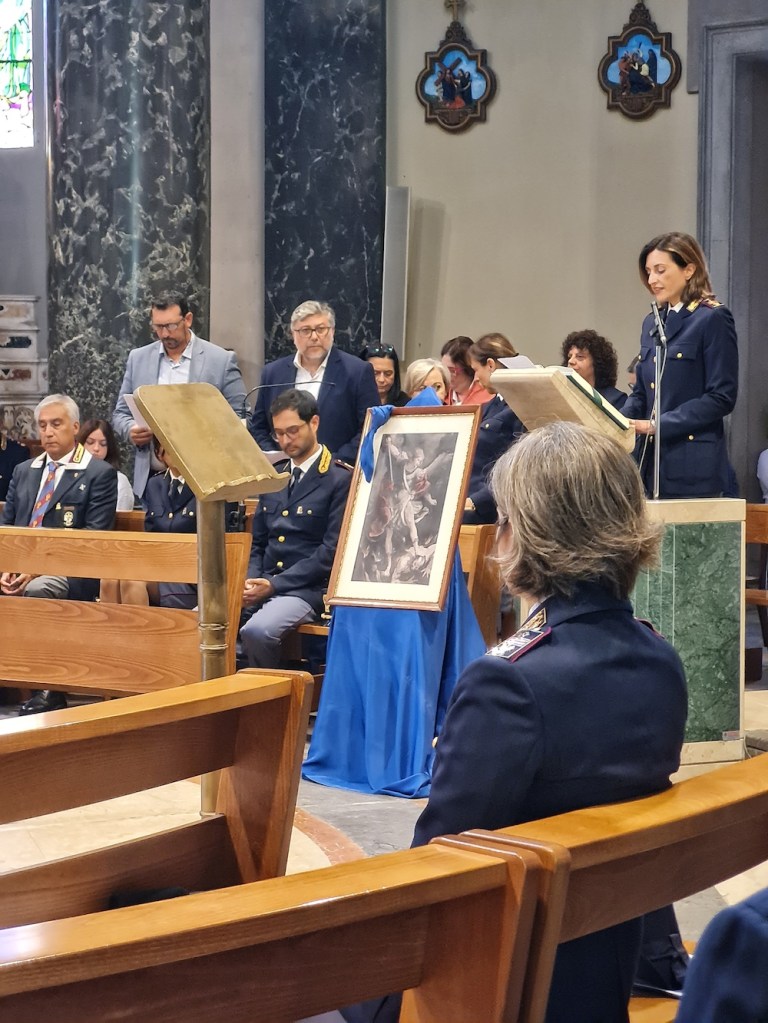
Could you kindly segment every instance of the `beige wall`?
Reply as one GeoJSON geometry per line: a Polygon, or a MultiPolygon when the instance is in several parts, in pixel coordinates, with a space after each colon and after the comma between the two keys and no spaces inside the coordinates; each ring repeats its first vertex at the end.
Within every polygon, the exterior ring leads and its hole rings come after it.
{"type": "MultiPolygon", "coordinates": [[[[388,0],[388,184],[411,186],[412,202],[407,349],[407,359],[436,353],[443,341],[455,335],[500,330],[512,338],[521,351],[546,364],[556,361],[561,341],[570,330],[595,327],[614,342],[625,365],[635,353],[648,300],[637,276],[636,259],[641,246],[657,232],[674,229],[696,232],[698,97],[686,93],[683,79],[672,95],[672,106],[637,124],[608,108],[595,74],[609,35],[620,33],[631,6],[608,0],[585,0],[576,6],[560,0],[470,0],[461,16],[474,45],[486,48],[499,85],[486,121],[455,137],[424,121],[423,109],[415,97],[415,80],[423,65],[424,51],[436,48],[451,18],[436,1],[388,0]]],[[[685,68],[686,3],[651,8],[661,30],[670,31],[685,68]]]]}

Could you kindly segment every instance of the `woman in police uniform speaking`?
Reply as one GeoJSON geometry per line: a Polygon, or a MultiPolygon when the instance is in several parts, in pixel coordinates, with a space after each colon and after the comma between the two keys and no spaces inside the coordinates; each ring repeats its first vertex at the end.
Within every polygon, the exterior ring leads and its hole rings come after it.
{"type": "MultiPolygon", "coordinates": [[[[655,237],[643,247],[638,262],[642,281],[659,308],[667,343],[662,371],[660,429],[660,498],[714,497],[728,490],[728,462],[723,421],[735,406],[738,383],[738,358],[736,333],[732,313],[715,299],[703,251],[694,238],[686,234],[674,232],[655,237]]],[[[655,425],[655,381],[656,321],[652,312],[643,321],[636,385],[621,411],[633,421],[639,439],[635,450],[647,492],[652,493],[655,425]]]]}

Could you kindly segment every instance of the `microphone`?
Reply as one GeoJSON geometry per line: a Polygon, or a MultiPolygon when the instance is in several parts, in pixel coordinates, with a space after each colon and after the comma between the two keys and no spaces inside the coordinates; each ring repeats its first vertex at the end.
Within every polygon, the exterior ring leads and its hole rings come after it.
{"type": "MultiPolygon", "coordinates": [[[[249,415],[248,398],[255,393],[263,389],[279,388],[288,389],[296,389],[303,390],[301,386],[297,387],[295,379],[290,381],[262,384],[257,385],[248,391],[244,397],[242,406],[240,412],[240,418],[247,419],[249,415]]],[[[333,387],[337,384],[333,381],[324,380],[320,382],[321,386],[333,387]]]]}
{"type": "Polygon", "coordinates": [[[656,336],[662,346],[667,346],[667,339],[663,324],[657,303],[654,299],[651,303],[651,307],[655,322],[655,327],[651,332],[651,336],[656,336]]]}

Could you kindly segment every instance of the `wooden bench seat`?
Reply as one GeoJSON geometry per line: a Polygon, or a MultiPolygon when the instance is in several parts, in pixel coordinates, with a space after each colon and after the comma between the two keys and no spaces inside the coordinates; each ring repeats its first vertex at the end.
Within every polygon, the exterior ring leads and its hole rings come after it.
{"type": "MultiPolygon", "coordinates": [[[[151,691],[201,680],[197,612],[166,608],[41,599],[1,597],[4,636],[1,676],[7,684],[113,695],[151,691]]],[[[138,532],[44,529],[5,526],[0,529],[0,563],[4,570],[101,578],[195,583],[197,579],[197,537],[193,534],[161,534],[138,532]]],[[[244,582],[250,550],[250,535],[230,532],[226,536],[228,629],[227,640],[228,671],[235,670],[235,646],[244,582]]]]}
{"type": "Polygon", "coordinates": [[[286,865],[311,698],[311,680],[303,673],[244,672],[237,675],[158,692],[38,716],[0,722],[0,775],[3,779],[0,823],[7,824],[140,791],[220,770],[217,813],[142,838],[0,874],[0,926],[5,928],[91,913],[104,909],[112,891],[180,886],[193,890],[219,888],[283,874],[286,865]]]}

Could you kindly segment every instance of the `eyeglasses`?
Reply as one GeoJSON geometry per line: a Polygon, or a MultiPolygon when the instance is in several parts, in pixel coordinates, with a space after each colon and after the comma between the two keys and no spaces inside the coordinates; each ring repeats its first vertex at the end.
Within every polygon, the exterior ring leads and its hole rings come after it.
{"type": "Polygon", "coordinates": [[[172,333],[178,329],[184,321],[179,321],[163,324],[158,324],[152,323],[151,327],[154,332],[159,335],[163,332],[172,333]]]}
{"type": "Polygon", "coordinates": [[[391,358],[396,355],[396,350],[391,346],[375,346],[367,349],[365,353],[366,360],[373,358],[391,358]]]}
{"type": "Polygon", "coordinates": [[[278,442],[283,438],[287,438],[289,441],[295,439],[299,433],[307,424],[303,423],[301,424],[289,427],[284,430],[274,430],[271,435],[274,440],[278,442]]]}
{"type": "Polygon", "coordinates": [[[306,340],[308,340],[314,332],[318,338],[324,338],[328,333],[331,328],[327,324],[315,327],[292,328],[294,333],[306,340]]]}

